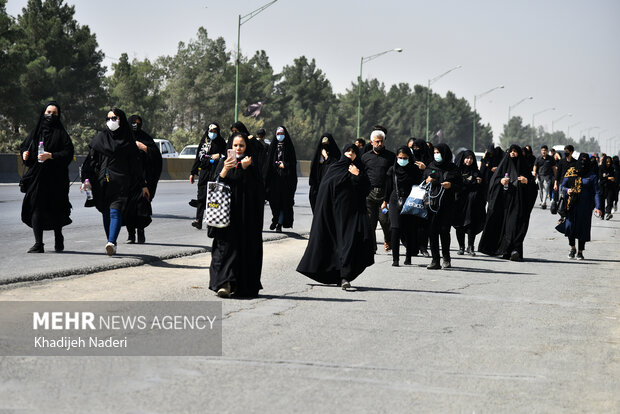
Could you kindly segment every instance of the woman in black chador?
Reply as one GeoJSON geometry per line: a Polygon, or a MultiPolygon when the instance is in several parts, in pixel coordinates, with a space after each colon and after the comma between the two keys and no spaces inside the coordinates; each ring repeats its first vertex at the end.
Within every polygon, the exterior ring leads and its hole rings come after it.
{"type": "Polygon", "coordinates": [[[466,253],[471,256],[475,256],[475,238],[477,234],[481,232],[484,227],[485,217],[485,201],[483,181],[479,171],[474,152],[470,150],[465,150],[457,155],[456,164],[463,179],[463,187],[455,196],[455,212],[454,225],[459,246],[458,255],[462,255],[466,253]],[[465,235],[467,235],[467,248],[465,248],[465,235]]]}
{"type": "Polygon", "coordinates": [[[29,168],[22,180],[22,192],[26,193],[23,201],[21,216],[23,222],[34,230],[35,243],[27,252],[32,253],[44,253],[43,230],[54,230],[55,238],[55,251],[60,252],[64,250],[64,238],[62,234],[62,227],[71,223],[70,215],[71,207],[68,196],[69,188],[69,179],[68,166],[73,159],[74,148],[71,140],[60,120],[60,106],[54,100],[45,105],[36,126],[21,145],[20,150],[24,164],[29,168]],[[39,145],[43,142],[44,153],[38,156],[39,145]]]}
{"type": "Polygon", "coordinates": [[[138,115],[132,115],[129,119],[133,137],[139,150],[140,159],[150,198],[143,197],[140,187],[129,197],[127,208],[123,217],[123,225],[127,226],[128,236],[128,243],[132,244],[136,242],[136,229],[137,231],[137,242],[141,244],[145,242],[145,234],[144,230],[151,222],[152,209],[151,204],[155,194],[162,168],[162,157],[159,149],[151,136],[142,130],[143,124],[142,118],[138,115]]]}
{"type": "Polygon", "coordinates": [[[145,178],[138,147],[131,134],[130,127],[124,112],[117,108],[113,108],[107,113],[106,122],[106,129],[98,133],[90,143],[90,151],[81,168],[81,178],[83,183],[88,178],[92,187],[94,206],[102,213],[104,228],[107,238],[107,243],[105,247],[106,254],[111,255],[115,254],[117,250],[117,239],[121,228],[123,215],[130,197],[137,193],[149,200],[150,195],[145,178]]]}
{"type": "Polygon", "coordinates": [[[262,286],[260,282],[262,268],[263,252],[262,232],[264,205],[264,191],[259,169],[254,165],[247,135],[235,132],[232,139],[232,148],[236,155],[232,158],[221,158],[216,170],[220,180],[231,187],[231,212],[230,225],[225,228],[212,228],[209,233],[214,237],[211,259],[209,288],[214,291],[221,297],[227,297],[234,295],[240,297],[256,297],[262,286]]]}
{"type": "Polygon", "coordinates": [[[366,207],[366,197],[370,190],[370,182],[364,171],[358,148],[354,143],[343,147],[343,154],[340,159],[330,167],[324,177],[318,193],[308,245],[296,271],[320,283],[339,285],[345,290],[351,287],[350,282],[362,273],[365,268],[374,264],[374,240],[366,207]]]}
{"type": "Polygon", "coordinates": [[[325,173],[331,164],[339,160],[340,156],[340,150],[331,134],[325,132],[321,137],[319,141],[313,157],[311,163],[309,179],[309,198],[312,211],[314,212],[319,186],[325,173]]]}
{"type": "Polygon", "coordinates": [[[566,173],[562,181],[561,191],[567,198],[567,211],[565,219],[555,229],[564,234],[569,240],[570,249],[568,257],[572,259],[576,256],[577,260],[584,260],[583,251],[585,248],[585,243],[591,240],[591,229],[592,213],[593,209],[598,215],[602,215],[602,199],[599,189],[598,177],[592,169],[589,155],[585,153],[581,153],[578,159],[578,168],[570,167],[566,173]],[[575,243],[578,239],[578,251],[575,243]]]}
{"type": "Polygon", "coordinates": [[[423,175],[430,186],[429,195],[429,210],[427,219],[429,223],[429,234],[432,260],[427,269],[433,270],[451,268],[450,245],[450,230],[453,222],[455,193],[460,191],[462,179],[458,169],[452,161],[452,153],[448,145],[441,143],[434,147],[434,159],[426,169],[423,175]],[[439,244],[441,238],[441,256],[443,260],[440,266],[440,255],[439,244]]]}
{"type": "Polygon", "coordinates": [[[406,248],[405,265],[411,265],[411,256],[417,255],[418,251],[419,243],[417,239],[417,228],[423,224],[423,220],[411,215],[401,215],[402,204],[398,200],[404,202],[411,191],[413,185],[421,184],[423,173],[414,161],[414,157],[411,150],[408,146],[402,146],[398,148],[394,165],[388,169],[386,180],[386,197],[381,209],[388,207],[388,212],[391,229],[391,239],[393,262],[392,266],[399,266],[400,244],[402,239],[403,244],[406,248]]]}
{"type": "Polygon", "coordinates": [[[272,218],[270,230],[282,231],[282,227],[289,228],[293,227],[294,215],[293,210],[295,193],[297,185],[296,155],[293,143],[285,127],[281,126],[277,128],[275,137],[272,141],[270,146],[267,160],[265,185],[266,191],[266,198],[269,202],[272,213],[272,218]]]}
{"type": "MultiPolygon", "coordinates": [[[[618,173],[613,163],[613,159],[606,155],[603,159],[599,169],[599,182],[604,209],[605,217],[606,220],[610,220],[613,216],[612,211],[614,201],[617,195],[618,181],[618,173]]],[[[602,214],[600,218],[603,218],[602,214]]]]}
{"type": "Polygon", "coordinates": [[[504,153],[500,146],[496,147],[491,143],[487,148],[483,157],[481,161],[480,171],[480,175],[482,179],[484,188],[483,194],[485,198],[487,197],[489,185],[492,177],[498,166],[504,157],[504,153]]]}
{"type": "Polygon", "coordinates": [[[222,137],[220,133],[220,125],[212,121],[203,135],[199,143],[194,162],[189,179],[192,185],[196,177],[198,177],[197,188],[197,198],[195,204],[189,204],[196,207],[196,218],[191,224],[194,228],[201,229],[206,203],[207,182],[214,180],[215,174],[215,170],[221,157],[226,154],[226,142],[222,137]]]}
{"type": "Polygon", "coordinates": [[[523,260],[523,242],[528,230],[531,211],[535,203],[537,194],[537,186],[533,178],[528,164],[523,155],[520,147],[512,144],[494,173],[489,183],[487,217],[478,250],[486,255],[500,255],[505,259],[516,261],[523,260]]]}
{"type": "MultiPolygon", "coordinates": [[[[413,143],[412,148],[415,163],[422,172],[422,175],[426,167],[433,161],[433,154],[429,147],[424,139],[415,138],[413,143]]],[[[416,234],[420,254],[425,257],[429,257],[430,256],[427,249],[429,243],[428,230],[428,220],[420,219],[416,228],[416,234]]]]}

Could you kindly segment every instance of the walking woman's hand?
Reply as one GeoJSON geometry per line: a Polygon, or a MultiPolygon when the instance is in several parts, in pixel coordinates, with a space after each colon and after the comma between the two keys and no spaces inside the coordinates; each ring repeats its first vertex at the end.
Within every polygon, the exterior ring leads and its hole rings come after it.
{"type": "Polygon", "coordinates": [[[146,198],[148,200],[150,200],[150,193],[147,187],[143,187],[142,190],[142,196],[146,198]]]}
{"type": "Polygon", "coordinates": [[[351,164],[349,167],[348,171],[352,174],[356,176],[358,176],[360,171],[359,170],[355,165],[351,164]]]}
{"type": "Polygon", "coordinates": [[[251,165],[252,161],[251,157],[247,156],[241,160],[241,165],[244,170],[248,168],[251,165]]]}
{"type": "Polygon", "coordinates": [[[29,151],[25,151],[24,153],[23,151],[22,157],[24,161],[27,161],[29,157],[29,151]]]}
{"type": "Polygon", "coordinates": [[[189,179],[190,184],[194,184],[194,175],[192,174],[190,174],[189,179]]]}
{"type": "Polygon", "coordinates": [[[523,176],[520,176],[516,179],[523,184],[528,184],[528,180],[527,178],[523,176]]]}
{"type": "Polygon", "coordinates": [[[450,189],[451,187],[451,183],[447,181],[441,183],[441,186],[446,189],[450,189]]]}

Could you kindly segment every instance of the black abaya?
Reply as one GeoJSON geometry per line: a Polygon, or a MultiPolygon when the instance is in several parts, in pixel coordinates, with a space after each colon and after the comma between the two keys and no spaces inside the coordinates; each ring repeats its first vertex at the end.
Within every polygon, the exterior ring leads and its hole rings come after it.
{"type": "Polygon", "coordinates": [[[298,266],[297,271],[314,280],[326,284],[340,284],[342,280],[352,281],[363,272],[365,268],[374,264],[374,240],[366,210],[366,197],[370,190],[370,183],[363,169],[357,147],[352,144],[344,148],[343,153],[352,148],[358,157],[353,162],[344,155],[329,168],[319,189],[308,245],[298,266]],[[349,167],[353,163],[361,172],[356,176],[349,172],[349,167]]]}
{"type": "Polygon", "coordinates": [[[281,143],[274,136],[269,149],[267,160],[265,184],[266,198],[269,202],[272,213],[272,225],[280,224],[285,228],[289,228],[293,227],[294,215],[293,209],[295,192],[297,187],[297,162],[295,150],[287,129],[283,127],[285,138],[281,143]],[[280,168],[280,162],[285,166],[280,168]],[[283,217],[280,223],[280,216],[283,217]]]}
{"type": "Polygon", "coordinates": [[[328,133],[324,133],[319,140],[316,150],[311,162],[309,181],[309,199],[312,211],[314,210],[319,187],[325,173],[331,164],[335,163],[340,157],[340,151],[332,135],[328,133]],[[323,148],[329,156],[325,159],[322,154],[323,148]],[[327,139],[327,143],[323,144],[323,139],[327,139]]]}

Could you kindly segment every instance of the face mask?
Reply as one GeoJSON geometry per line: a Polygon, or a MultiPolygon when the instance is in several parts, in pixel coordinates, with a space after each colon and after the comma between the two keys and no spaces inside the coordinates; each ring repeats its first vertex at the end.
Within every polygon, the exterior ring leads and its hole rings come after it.
{"type": "Polygon", "coordinates": [[[379,145],[379,146],[374,147],[374,151],[378,153],[378,152],[382,151],[384,147],[383,145],[379,145]]]}
{"type": "Polygon", "coordinates": [[[53,114],[44,114],[43,116],[46,121],[50,123],[52,123],[57,120],[57,115],[53,114]]]}
{"type": "Polygon", "coordinates": [[[213,132],[209,132],[208,135],[209,139],[215,139],[217,137],[217,133],[213,132]]]}
{"type": "Polygon", "coordinates": [[[434,160],[439,163],[441,163],[443,160],[442,155],[438,153],[435,153],[434,156],[434,160]]]}
{"type": "Polygon", "coordinates": [[[398,159],[397,161],[398,165],[402,166],[400,167],[406,167],[404,166],[408,165],[409,161],[408,159],[398,159]]]}
{"type": "Polygon", "coordinates": [[[108,120],[106,124],[108,128],[112,131],[116,131],[120,126],[118,119],[117,121],[108,120]]]}
{"type": "Polygon", "coordinates": [[[136,132],[140,131],[141,129],[141,124],[137,123],[133,123],[132,126],[132,130],[136,132]]]}
{"type": "Polygon", "coordinates": [[[566,151],[565,154],[566,157],[570,156],[572,154],[570,152],[566,151]]]}
{"type": "Polygon", "coordinates": [[[285,135],[276,135],[277,140],[280,142],[281,142],[285,139],[285,135]]]}

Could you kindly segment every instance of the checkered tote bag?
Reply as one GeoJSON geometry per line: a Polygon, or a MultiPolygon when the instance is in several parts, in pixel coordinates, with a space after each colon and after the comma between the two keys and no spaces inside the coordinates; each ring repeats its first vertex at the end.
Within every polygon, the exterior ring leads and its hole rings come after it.
{"type": "Polygon", "coordinates": [[[230,186],[220,182],[218,177],[218,180],[214,182],[208,182],[207,186],[206,207],[203,222],[204,225],[218,228],[224,228],[229,226],[230,222],[231,198],[231,190],[230,186]]]}

